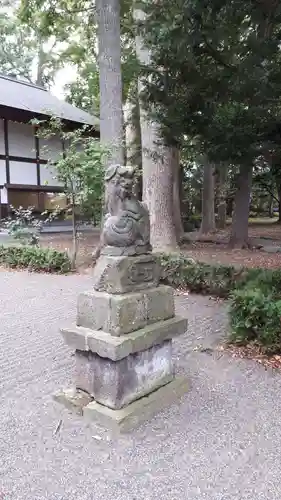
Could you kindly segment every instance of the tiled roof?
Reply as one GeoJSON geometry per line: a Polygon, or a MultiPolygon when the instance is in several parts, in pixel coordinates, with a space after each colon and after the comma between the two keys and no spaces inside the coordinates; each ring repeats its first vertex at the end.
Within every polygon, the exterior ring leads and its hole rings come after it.
{"type": "Polygon", "coordinates": [[[62,119],[68,120],[75,123],[92,125],[99,130],[99,119],[54,96],[43,88],[18,79],[2,75],[0,75],[0,106],[12,108],[49,116],[53,115],[62,119]]]}

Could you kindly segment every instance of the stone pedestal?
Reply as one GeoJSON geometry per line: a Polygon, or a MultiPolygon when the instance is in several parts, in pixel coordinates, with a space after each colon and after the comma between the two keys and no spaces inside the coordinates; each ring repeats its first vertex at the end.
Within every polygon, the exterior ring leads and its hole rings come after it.
{"type": "MultiPolygon", "coordinates": [[[[162,389],[159,393],[159,408],[165,405],[166,399],[171,400],[171,394],[178,396],[172,359],[172,337],[186,332],[187,320],[175,316],[174,297],[172,288],[159,284],[160,269],[157,259],[151,254],[133,256],[118,256],[102,255],[95,266],[93,289],[83,293],[78,298],[76,325],[62,330],[64,341],[75,350],[75,389],[59,393],[55,397],[59,401],[76,408],[80,405],[82,413],[93,419],[104,413],[107,407],[107,419],[124,424],[124,416],[131,417],[133,411],[136,422],[136,411],[141,414],[142,400],[146,409],[153,407],[153,414],[157,409],[157,393],[162,389]],[[148,402],[153,400],[153,406],[148,402]],[[135,401],[140,401],[136,407],[135,401]]],[[[185,387],[181,380],[180,387],[185,387]]]]}

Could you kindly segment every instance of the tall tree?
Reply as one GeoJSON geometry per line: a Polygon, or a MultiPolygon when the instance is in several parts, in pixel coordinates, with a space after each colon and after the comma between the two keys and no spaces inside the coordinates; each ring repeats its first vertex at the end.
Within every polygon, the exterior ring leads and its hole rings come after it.
{"type": "MultiPolygon", "coordinates": [[[[177,240],[173,215],[173,181],[174,177],[173,166],[173,149],[164,145],[159,125],[149,112],[152,110],[146,108],[143,99],[142,92],[144,84],[142,76],[139,80],[140,110],[140,117],[142,148],[143,193],[143,200],[147,205],[150,213],[151,233],[151,242],[154,250],[163,251],[174,251],[177,247],[177,240]]],[[[140,28],[136,37],[136,49],[138,58],[141,65],[148,66],[151,60],[151,56],[149,48],[145,46],[141,33],[140,28]]],[[[139,10],[135,10],[135,18],[137,22],[143,22],[145,18],[143,11],[139,10]]]]}
{"type": "Polygon", "coordinates": [[[218,216],[217,223],[218,229],[225,229],[226,225],[227,207],[227,199],[226,201],[227,193],[227,177],[228,169],[227,164],[219,164],[217,168],[217,176],[218,180],[217,193],[217,206],[218,216]]]}
{"type": "Polygon", "coordinates": [[[243,165],[240,168],[237,178],[237,188],[235,196],[233,216],[230,239],[230,246],[233,248],[246,248],[249,246],[248,235],[248,222],[250,207],[250,201],[252,181],[253,167],[252,165],[247,166],[243,165]]]}
{"type": "MultiPolygon", "coordinates": [[[[150,74],[146,84],[147,92],[147,99],[153,102],[163,127],[172,131],[179,141],[184,141],[185,136],[199,139],[204,151],[214,163],[225,162],[240,166],[242,176],[248,165],[252,165],[259,154],[269,128],[279,121],[281,82],[281,73],[279,40],[281,35],[281,5],[277,2],[258,2],[235,0],[220,0],[213,2],[197,0],[193,2],[163,0],[160,9],[156,3],[145,2],[147,15],[146,30],[146,42],[151,47],[153,57],[150,74]]],[[[244,246],[248,223],[245,216],[235,230],[237,246],[239,240],[244,246]]],[[[245,197],[243,205],[248,206],[248,196],[245,190],[241,190],[245,197]]],[[[248,176],[245,172],[245,182],[250,186],[248,176]]]]}
{"type": "Polygon", "coordinates": [[[182,199],[182,172],[180,162],[180,152],[178,147],[174,146],[172,149],[173,161],[173,212],[174,224],[176,232],[177,241],[180,243],[184,235],[184,231],[181,211],[182,199]]]}
{"type": "Polygon", "coordinates": [[[26,10],[24,0],[22,5],[23,10],[19,9],[19,2],[10,0],[0,2],[0,71],[7,75],[21,78],[35,84],[49,88],[54,81],[55,76],[57,72],[63,65],[63,60],[62,55],[64,51],[64,43],[67,38],[67,34],[62,31],[58,34],[54,34],[45,25],[46,20],[36,3],[31,1],[27,3],[26,10]]]}
{"type": "Polygon", "coordinates": [[[100,132],[101,142],[111,148],[111,161],[115,163],[124,164],[124,139],[123,124],[122,101],[121,49],[120,34],[120,0],[96,0],[98,42],[99,50],[98,60],[99,64],[100,92],[100,132]]]}
{"type": "Polygon", "coordinates": [[[132,82],[131,90],[128,94],[127,101],[124,106],[124,114],[126,133],[126,155],[127,163],[138,166],[140,172],[142,168],[141,138],[140,117],[139,97],[138,97],[137,82],[132,82]]]}
{"type": "Polygon", "coordinates": [[[36,49],[30,28],[21,24],[14,15],[13,12],[0,11],[0,72],[7,75],[13,75],[17,77],[21,77],[32,83],[33,78],[32,71],[33,61],[36,56],[36,49]]]}
{"type": "Polygon", "coordinates": [[[203,175],[202,198],[202,221],[200,231],[203,235],[211,232],[216,229],[215,221],[214,188],[214,167],[209,161],[207,157],[203,157],[203,168],[204,166],[203,175]]]}

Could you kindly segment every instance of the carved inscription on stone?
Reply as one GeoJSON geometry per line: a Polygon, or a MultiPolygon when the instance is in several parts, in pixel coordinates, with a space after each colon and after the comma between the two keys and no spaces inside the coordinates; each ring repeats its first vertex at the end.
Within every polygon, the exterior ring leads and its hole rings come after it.
{"type": "Polygon", "coordinates": [[[134,284],[145,282],[150,282],[154,280],[155,261],[152,260],[151,262],[143,262],[136,263],[132,266],[130,271],[131,271],[130,275],[131,281],[134,284]]]}

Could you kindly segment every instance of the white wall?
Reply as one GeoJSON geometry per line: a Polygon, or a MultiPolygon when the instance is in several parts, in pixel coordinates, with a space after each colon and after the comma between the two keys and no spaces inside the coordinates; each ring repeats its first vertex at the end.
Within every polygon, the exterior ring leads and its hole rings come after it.
{"type": "Polygon", "coordinates": [[[15,161],[10,161],[10,184],[26,184],[37,185],[37,168],[36,163],[26,163],[15,161]]]}
{"type": "Polygon", "coordinates": [[[60,139],[55,137],[52,137],[48,139],[39,139],[40,157],[43,159],[48,160],[55,161],[59,159],[63,151],[62,147],[62,143],[60,139]]]}
{"type": "Polygon", "coordinates": [[[59,186],[63,185],[55,179],[55,168],[48,165],[40,165],[40,181],[41,185],[59,186]]]}
{"type": "Polygon", "coordinates": [[[29,158],[36,158],[35,144],[34,131],[32,125],[13,122],[9,121],[8,124],[8,135],[9,151],[9,155],[14,156],[19,156],[29,158]]]}
{"type": "Polygon", "coordinates": [[[0,158],[0,185],[4,185],[6,182],[6,164],[5,160],[1,160],[0,158]]]}
{"type": "MultiPolygon", "coordinates": [[[[32,125],[8,121],[8,133],[9,155],[28,158],[35,160],[36,156],[35,146],[34,129],[32,125]]],[[[36,163],[30,163],[10,160],[10,184],[26,184],[37,185],[37,167],[36,163]]],[[[60,157],[63,151],[62,143],[59,138],[54,137],[47,140],[39,138],[40,157],[45,160],[55,161],[60,157]]],[[[55,168],[41,163],[40,168],[40,181],[42,185],[63,186],[55,178],[55,168]]],[[[5,155],[4,132],[4,120],[0,118],[0,155],[5,155]]],[[[6,165],[5,160],[0,160],[0,185],[7,183],[6,174],[6,165]]],[[[6,203],[6,190],[2,190],[1,195],[1,202],[6,203]]]]}

